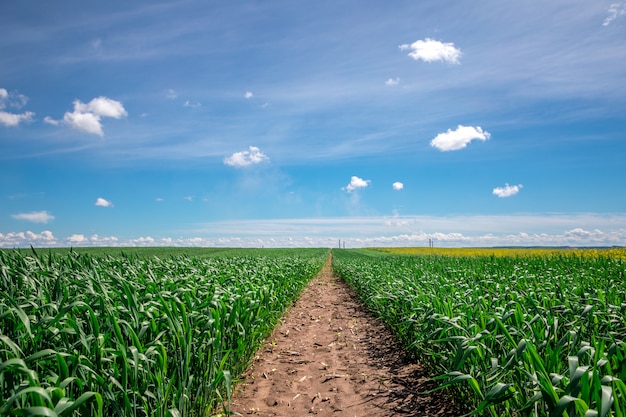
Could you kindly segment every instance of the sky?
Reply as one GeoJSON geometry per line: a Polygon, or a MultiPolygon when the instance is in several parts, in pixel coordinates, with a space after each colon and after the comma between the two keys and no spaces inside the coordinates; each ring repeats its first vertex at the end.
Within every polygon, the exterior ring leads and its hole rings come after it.
{"type": "Polygon", "coordinates": [[[626,246],[626,0],[422,1],[320,0],[312,3],[287,0],[104,2],[25,0],[0,4],[0,247],[162,246],[250,247],[423,246],[462,247],[487,246],[626,246]]]}

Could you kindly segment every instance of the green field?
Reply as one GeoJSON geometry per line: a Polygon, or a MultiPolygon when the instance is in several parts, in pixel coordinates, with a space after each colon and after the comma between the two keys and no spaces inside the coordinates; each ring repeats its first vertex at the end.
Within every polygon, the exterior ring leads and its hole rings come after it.
{"type": "Polygon", "coordinates": [[[475,253],[471,256],[431,254],[381,256],[381,251],[334,250],[333,265],[335,272],[355,288],[367,304],[430,369],[444,387],[449,387],[479,415],[508,416],[522,415],[545,416],[624,416],[626,412],[626,264],[623,258],[597,257],[565,251],[542,256],[532,252],[527,256],[516,250],[509,256],[475,253]]]}
{"type": "Polygon", "coordinates": [[[261,341],[271,331],[286,307],[296,299],[305,285],[322,267],[328,256],[328,249],[295,250],[222,250],[200,249],[166,250],[156,248],[133,250],[128,249],[46,250],[38,254],[28,251],[0,251],[0,415],[85,416],[207,416],[228,401],[232,380],[246,368],[261,341]]]}
{"type": "MultiPolygon", "coordinates": [[[[328,258],[329,249],[90,248],[86,249],[0,250],[0,416],[19,415],[67,416],[205,416],[226,411],[233,381],[246,369],[259,344],[328,258]]],[[[334,249],[333,271],[355,288],[365,302],[448,390],[478,415],[507,416],[626,416],[626,262],[623,257],[569,251],[531,252],[454,252],[350,250],[334,249]]]]}

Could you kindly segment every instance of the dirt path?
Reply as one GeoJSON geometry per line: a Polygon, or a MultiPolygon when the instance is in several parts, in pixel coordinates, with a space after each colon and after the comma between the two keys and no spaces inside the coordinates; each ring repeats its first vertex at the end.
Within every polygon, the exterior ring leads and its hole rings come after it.
{"type": "Polygon", "coordinates": [[[353,290],[342,281],[333,276],[329,259],[320,274],[312,280],[296,303],[287,312],[282,321],[258,352],[253,364],[235,390],[231,410],[243,415],[296,417],[313,415],[322,416],[374,417],[407,416],[459,416],[458,407],[441,393],[426,395],[420,393],[434,387],[422,370],[397,344],[387,329],[361,304],[353,290]]]}

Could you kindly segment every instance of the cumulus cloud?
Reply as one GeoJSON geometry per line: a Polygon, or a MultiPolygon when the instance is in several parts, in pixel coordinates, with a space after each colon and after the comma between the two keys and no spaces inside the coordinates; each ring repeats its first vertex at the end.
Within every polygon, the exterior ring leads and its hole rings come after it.
{"type": "Polygon", "coordinates": [[[392,188],[395,190],[402,190],[404,188],[404,184],[401,182],[395,182],[392,184],[392,188]]]}
{"type": "Polygon", "coordinates": [[[619,17],[626,15],[626,2],[620,2],[618,3],[612,3],[607,11],[608,15],[604,21],[602,26],[608,26],[612,22],[619,17]]]}
{"type": "Polygon", "coordinates": [[[14,127],[19,125],[20,123],[25,122],[27,123],[33,120],[34,113],[29,111],[19,114],[10,113],[2,111],[0,111],[0,124],[9,127],[14,127]]]}
{"type": "Polygon", "coordinates": [[[73,129],[83,131],[87,133],[95,134],[100,136],[104,135],[100,121],[100,117],[92,113],[82,113],[75,111],[73,112],[66,112],[63,119],[63,122],[73,129]]]}
{"type": "Polygon", "coordinates": [[[96,135],[103,136],[104,134],[102,127],[101,118],[104,117],[119,119],[127,116],[127,112],[124,108],[121,102],[101,96],[93,99],[88,103],[83,103],[79,100],[74,100],[74,111],[65,113],[62,121],[58,121],[48,117],[43,120],[47,123],[57,125],[63,123],[73,129],[96,135]]]}
{"type": "Polygon", "coordinates": [[[28,97],[15,91],[10,92],[4,88],[0,88],[0,110],[10,107],[14,108],[19,109],[25,106],[28,101],[28,97]]]}
{"type": "Polygon", "coordinates": [[[39,233],[35,233],[31,231],[21,232],[11,232],[6,234],[0,233],[0,247],[5,247],[9,248],[16,247],[26,247],[30,245],[35,246],[53,246],[57,244],[57,241],[51,231],[46,230],[39,233]]]}
{"type": "Polygon", "coordinates": [[[13,218],[19,220],[23,220],[35,223],[41,223],[46,224],[50,221],[54,219],[55,217],[46,211],[40,211],[36,212],[24,213],[16,214],[12,215],[13,218]]]}
{"type": "Polygon", "coordinates": [[[411,50],[407,55],[416,60],[421,60],[426,62],[443,61],[457,64],[462,52],[452,44],[454,43],[443,43],[439,41],[428,38],[424,40],[418,40],[411,44],[404,44],[399,46],[400,50],[411,50]]]}
{"type": "Polygon", "coordinates": [[[188,100],[187,99],[183,105],[185,107],[193,108],[197,108],[201,107],[201,103],[193,101],[188,100]]]}
{"type": "Polygon", "coordinates": [[[195,224],[191,235],[180,234],[177,238],[144,236],[120,240],[113,236],[105,237],[93,235],[76,234],[57,240],[50,231],[0,233],[0,247],[57,246],[154,246],[251,247],[333,247],[340,238],[347,247],[400,246],[426,246],[431,239],[439,247],[538,246],[622,246],[626,240],[626,215],[572,214],[441,216],[401,216],[395,211],[393,216],[279,219],[219,221],[195,224]]]}
{"type": "Polygon", "coordinates": [[[95,234],[90,237],[87,237],[83,234],[74,234],[65,239],[66,244],[73,246],[118,246],[119,241],[117,237],[113,236],[105,237],[100,237],[99,235],[95,234]]]}
{"type": "Polygon", "coordinates": [[[95,98],[86,104],[82,103],[78,100],[74,101],[75,111],[83,113],[90,113],[105,117],[111,117],[117,119],[128,115],[122,104],[118,101],[101,96],[102,97],[95,98]]]}
{"type": "Polygon", "coordinates": [[[29,111],[21,113],[12,113],[3,110],[7,108],[12,108],[19,109],[26,105],[28,98],[20,93],[14,92],[10,92],[4,88],[0,88],[0,124],[9,127],[14,127],[23,122],[27,123],[33,121],[34,113],[29,111]]]}
{"type": "Polygon", "coordinates": [[[367,187],[371,181],[369,180],[363,180],[363,179],[356,176],[352,176],[351,179],[350,183],[345,187],[343,187],[343,189],[349,192],[363,188],[367,187]]]}
{"type": "Polygon", "coordinates": [[[459,150],[464,148],[474,139],[485,141],[490,138],[490,132],[484,131],[481,127],[477,127],[458,125],[457,129],[453,131],[449,128],[447,132],[438,134],[431,142],[431,146],[435,147],[441,151],[450,151],[459,150]]]}
{"type": "Polygon", "coordinates": [[[393,86],[398,85],[400,81],[399,77],[395,77],[397,78],[390,78],[385,81],[385,85],[389,86],[393,86]]]}
{"type": "Polygon", "coordinates": [[[87,238],[82,234],[74,234],[72,235],[65,240],[72,245],[81,244],[87,241],[87,238]]]}
{"type": "Polygon", "coordinates": [[[510,197],[519,193],[519,192],[523,186],[522,184],[515,185],[511,186],[507,182],[504,187],[498,187],[494,188],[492,193],[497,196],[501,198],[510,197]]]}
{"type": "Polygon", "coordinates": [[[113,207],[113,203],[103,198],[100,197],[96,199],[95,206],[102,207],[113,207]]]}
{"type": "Polygon", "coordinates": [[[248,151],[244,151],[236,152],[229,156],[224,159],[224,164],[230,166],[238,168],[258,164],[265,161],[269,161],[269,157],[262,153],[259,148],[254,146],[250,146],[248,151]]]}
{"type": "Polygon", "coordinates": [[[247,99],[250,99],[254,97],[253,93],[250,91],[246,91],[245,95],[243,96],[247,99]]]}

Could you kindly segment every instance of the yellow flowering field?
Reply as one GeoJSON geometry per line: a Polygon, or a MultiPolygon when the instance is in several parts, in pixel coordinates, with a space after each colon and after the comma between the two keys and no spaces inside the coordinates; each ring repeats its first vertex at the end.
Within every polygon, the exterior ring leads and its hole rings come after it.
{"type": "Polygon", "coordinates": [[[473,256],[517,257],[534,256],[571,256],[591,258],[604,257],[626,259],[626,248],[622,247],[618,248],[514,248],[459,248],[403,247],[396,247],[392,248],[371,248],[374,250],[390,254],[409,255],[432,255],[464,257],[473,256]]]}

